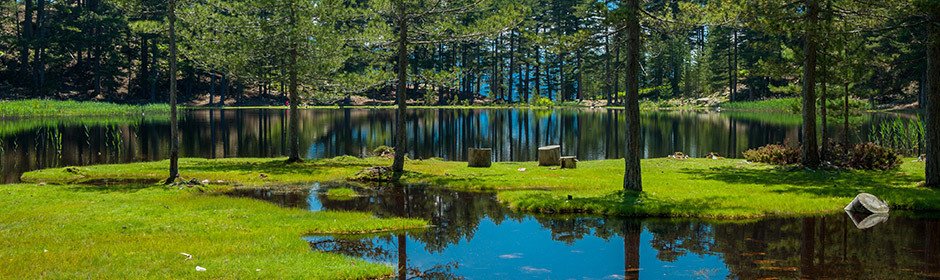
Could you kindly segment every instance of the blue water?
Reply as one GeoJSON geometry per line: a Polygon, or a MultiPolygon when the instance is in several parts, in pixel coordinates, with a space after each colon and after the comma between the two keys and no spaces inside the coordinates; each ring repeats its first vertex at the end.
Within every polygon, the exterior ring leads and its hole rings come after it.
{"type": "MultiPolygon", "coordinates": [[[[438,251],[429,250],[422,242],[409,235],[406,240],[407,264],[408,268],[429,269],[440,265],[456,264],[450,273],[469,279],[518,279],[525,278],[548,279],[623,279],[625,272],[625,240],[619,236],[604,238],[589,234],[580,239],[570,242],[556,240],[550,231],[544,228],[534,218],[524,218],[520,220],[508,220],[498,224],[485,217],[471,237],[438,251]]],[[[696,278],[725,279],[729,274],[719,254],[686,254],[671,262],[661,261],[655,257],[659,252],[649,244],[653,234],[644,229],[641,234],[639,247],[640,259],[640,279],[687,279],[696,278]]],[[[368,239],[373,245],[389,252],[387,256],[367,258],[373,261],[386,263],[398,268],[398,241],[396,236],[377,236],[368,239]]],[[[306,237],[308,241],[315,242],[329,239],[332,237],[306,237]]]]}
{"type": "Polygon", "coordinates": [[[940,226],[940,220],[893,215],[871,227],[860,228],[845,214],[814,217],[764,219],[746,222],[714,222],[697,220],[639,219],[582,216],[534,215],[512,212],[499,203],[492,193],[466,193],[430,187],[321,185],[314,184],[301,191],[286,191],[278,188],[235,191],[230,195],[255,197],[285,206],[320,211],[353,211],[368,212],[380,217],[407,217],[427,220],[434,226],[421,230],[370,235],[344,236],[309,236],[304,238],[314,250],[340,253],[381,263],[397,268],[404,266],[404,279],[637,279],[769,279],[817,278],[840,279],[898,279],[940,278],[940,226]],[[324,192],[331,187],[351,187],[362,195],[352,199],[331,201],[324,192]]]}

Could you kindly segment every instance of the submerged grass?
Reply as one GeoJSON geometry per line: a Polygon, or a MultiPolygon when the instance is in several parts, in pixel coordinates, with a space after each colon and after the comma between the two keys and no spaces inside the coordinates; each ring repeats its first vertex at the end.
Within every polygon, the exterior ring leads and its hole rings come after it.
{"type": "Polygon", "coordinates": [[[348,200],[357,197],[358,193],[354,190],[350,188],[344,188],[332,188],[327,190],[326,194],[330,199],[337,200],[348,200]]]}
{"type": "Polygon", "coordinates": [[[333,254],[312,252],[301,237],[309,234],[358,233],[424,227],[426,222],[409,219],[379,219],[364,213],[330,212],[311,212],[299,209],[289,209],[253,199],[211,195],[153,185],[83,186],[70,185],[52,186],[23,184],[0,186],[0,240],[0,279],[27,279],[50,278],[56,279],[128,277],[158,279],[198,278],[253,278],[260,279],[283,278],[371,278],[387,276],[394,271],[391,267],[333,254]],[[206,272],[196,272],[195,266],[207,268],[206,272]],[[190,260],[183,253],[193,255],[190,260]]]}
{"type": "Polygon", "coordinates": [[[135,125],[147,122],[164,123],[169,122],[169,116],[161,114],[160,115],[140,116],[126,116],[122,117],[116,116],[88,117],[54,117],[11,119],[0,119],[0,137],[12,135],[24,132],[32,131],[43,128],[51,128],[75,126],[103,126],[126,125],[135,125]]]}
{"type": "MultiPolygon", "coordinates": [[[[796,216],[839,212],[858,192],[869,192],[887,200],[894,209],[921,210],[940,210],[940,191],[917,187],[918,182],[924,180],[924,163],[907,159],[898,171],[814,171],[795,168],[784,168],[732,159],[692,159],[687,160],[651,159],[643,161],[644,193],[622,192],[623,160],[582,161],[576,170],[563,170],[539,166],[534,162],[495,162],[491,168],[468,168],[466,163],[435,160],[414,160],[407,162],[404,182],[467,190],[496,190],[500,200],[516,210],[551,213],[587,213],[636,216],[691,217],[740,219],[767,216],[796,216]]],[[[290,165],[285,164],[283,159],[183,159],[180,164],[184,176],[255,186],[316,181],[344,180],[365,167],[391,164],[387,159],[340,157],[290,165]]],[[[28,182],[71,183],[107,180],[147,180],[155,182],[166,176],[166,161],[158,162],[51,169],[27,173],[22,178],[28,182]]]]}
{"type": "Polygon", "coordinates": [[[84,116],[136,116],[156,114],[169,114],[169,106],[166,104],[136,105],[126,105],[102,102],[89,102],[30,99],[29,99],[27,100],[20,100],[0,101],[0,117],[61,117],[84,116]]]}

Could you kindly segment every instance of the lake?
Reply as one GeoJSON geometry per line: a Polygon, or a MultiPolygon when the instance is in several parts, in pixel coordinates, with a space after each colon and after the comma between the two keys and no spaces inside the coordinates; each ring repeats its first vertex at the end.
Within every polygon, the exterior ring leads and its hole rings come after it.
{"type": "MultiPolygon", "coordinates": [[[[409,156],[413,158],[442,158],[448,160],[464,160],[469,147],[494,148],[494,161],[535,161],[537,147],[554,144],[562,145],[563,153],[577,156],[581,160],[623,158],[625,121],[621,110],[586,109],[531,110],[527,109],[413,109],[408,112],[409,156]]],[[[53,167],[146,161],[166,159],[169,147],[169,125],[166,119],[143,116],[115,119],[0,119],[0,183],[16,182],[24,171],[53,167]]],[[[695,112],[643,112],[641,134],[643,158],[664,157],[679,151],[697,158],[713,152],[726,157],[740,157],[742,151],[772,143],[798,143],[800,136],[800,117],[794,114],[695,112]]],[[[278,157],[287,155],[287,111],[276,109],[183,110],[181,121],[181,156],[211,158],[236,157],[278,157]]],[[[301,111],[301,144],[308,159],[345,155],[368,156],[377,146],[393,144],[394,109],[310,109],[301,111]]],[[[868,114],[853,117],[849,137],[854,142],[866,140],[874,125],[886,119],[917,117],[891,114],[868,114]]],[[[832,123],[834,138],[842,137],[842,126],[832,123]]]]}

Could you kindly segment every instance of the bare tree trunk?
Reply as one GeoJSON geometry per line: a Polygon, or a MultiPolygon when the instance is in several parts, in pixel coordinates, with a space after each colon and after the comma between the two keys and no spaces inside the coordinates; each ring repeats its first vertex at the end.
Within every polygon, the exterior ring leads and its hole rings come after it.
{"type": "Polygon", "coordinates": [[[828,104],[828,65],[826,64],[827,60],[825,54],[823,56],[823,63],[821,71],[821,79],[822,77],[821,85],[820,106],[821,129],[821,136],[822,140],[820,148],[820,153],[822,160],[828,160],[829,148],[828,110],[827,106],[828,104]]]}
{"type": "MultiPolygon", "coordinates": [[[[612,105],[611,82],[611,64],[610,41],[610,35],[604,35],[604,44],[605,72],[605,86],[604,91],[608,106],[612,105]]],[[[610,1],[605,1],[605,7],[608,2],[610,1]]]]}
{"type": "MultiPolygon", "coordinates": [[[[298,94],[297,67],[298,46],[293,34],[291,34],[289,79],[290,87],[289,91],[290,107],[289,135],[290,146],[288,163],[294,163],[303,161],[300,155],[300,146],[299,135],[300,131],[299,124],[299,116],[298,105],[300,101],[298,94]]],[[[296,15],[291,5],[290,18],[292,28],[296,26],[296,15]]],[[[227,84],[223,86],[222,103],[223,106],[227,84]]],[[[222,76],[223,84],[225,84],[225,76],[222,76]]]]}
{"type": "Polygon", "coordinates": [[[940,26],[940,16],[938,13],[940,9],[940,5],[934,4],[932,8],[933,12],[928,25],[929,42],[928,49],[928,71],[926,99],[925,113],[926,143],[926,186],[933,188],[940,188],[940,26]]]}
{"type": "Polygon", "coordinates": [[[45,37],[46,25],[46,7],[45,9],[46,0],[38,0],[36,8],[36,25],[37,33],[34,54],[34,60],[35,66],[33,67],[34,75],[34,89],[38,93],[44,93],[45,82],[44,84],[45,76],[45,51],[47,38],[45,37]]]}
{"type": "Polygon", "coordinates": [[[535,95],[537,98],[541,96],[541,68],[542,60],[540,48],[536,47],[535,51],[536,59],[534,64],[535,70],[534,76],[535,80],[535,85],[534,83],[535,89],[535,95]]]}
{"type": "Polygon", "coordinates": [[[850,143],[849,134],[849,102],[850,96],[849,89],[850,91],[849,82],[843,83],[844,89],[843,112],[843,147],[848,148],[850,143]]]}
{"type": "Polygon", "coordinates": [[[395,153],[392,169],[396,180],[400,177],[403,172],[405,155],[407,151],[406,118],[407,100],[406,84],[407,80],[408,50],[408,22],[402,10],[402,18],[398,20],[399,27],[398,62],[398,82],[396,95],[397,109],[395,153]]]}
{"type": "Polygon", "coordinates": [[[808,24],[805,31],[805,59],[803,81],[803,98],[802,103],[803,107],[802,114],[803,121],[802,136],[802,162],[805,167],[813,168],[818,167],[820,163],[819,154],[817,143],[816,124],[816,98],[815,93],[817,44],[815,31],[818,18],[818,4],[817,0],[805,0],[808,24]]]}
{"type": "Polygon", "coordinates": [[[24,0],[24,18],[22,26],[22,36],[20,39],[21,46],[20,55],[20,69],[23,80],[33,76],[31,76],[30,52],[33,36],[33,27],[32,23],[33,19],[33,8],[32,4],[33,0],[24,0]]]}
{"type": "Polygon", "coordinates": [[[642,191],[642,185],[640,161],[641,156],[640,151],[640,141],[639,98],[638,93],[639,87],[638,82],[640,51],[640,31],[639,18],[640,0],[628,0],[627,5],[627,52],[626,87],[627,87],[625,107],[626,127],[624,189],[631,191],[642,191]]]}
{"type": "Polygon", "coordinates": [[[165,184],[172,184],[179,176],[179,169],[178,165],[179,153],[179,134],[177,112],[177,74],[177,55],[175,31],[175,23],[176,19],[175,10],[175,0],[169,0],[167,14],[168,12],[170,49],[170,82],[169,96],[171,112],[170,113],[170,135],[171,139],[170,156],[169,177],[166,179],[165,184]]]}

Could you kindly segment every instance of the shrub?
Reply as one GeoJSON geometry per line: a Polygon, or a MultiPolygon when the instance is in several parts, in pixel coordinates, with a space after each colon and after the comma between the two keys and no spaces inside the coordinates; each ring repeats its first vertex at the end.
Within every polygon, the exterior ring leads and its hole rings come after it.
{"type": "Polygon", "coordinates": [[[553,101],[549,98],[540,96],[540,97],[535,98],[532,103],[533,106],[538,107],[552,107],[555,105],[553,101]]]}
{"type": "Polygon", "coordinates": [[[900,166],[901,162],[900,154],[893,149],[880,146],[874,143],[863,143],[854,146],[848,154],[843,167],[864,170],[890,170],[895,169],[900,166]]]}
{"type": "Polygon", "coordinates": [[[743,155],[745,159],[749,161],[779,165],[784,165],[797,164],[801,162],[801,152],[799,148],[784,146],[775,144],[771,144],[762,147],[745,151],[743,155]]]}

